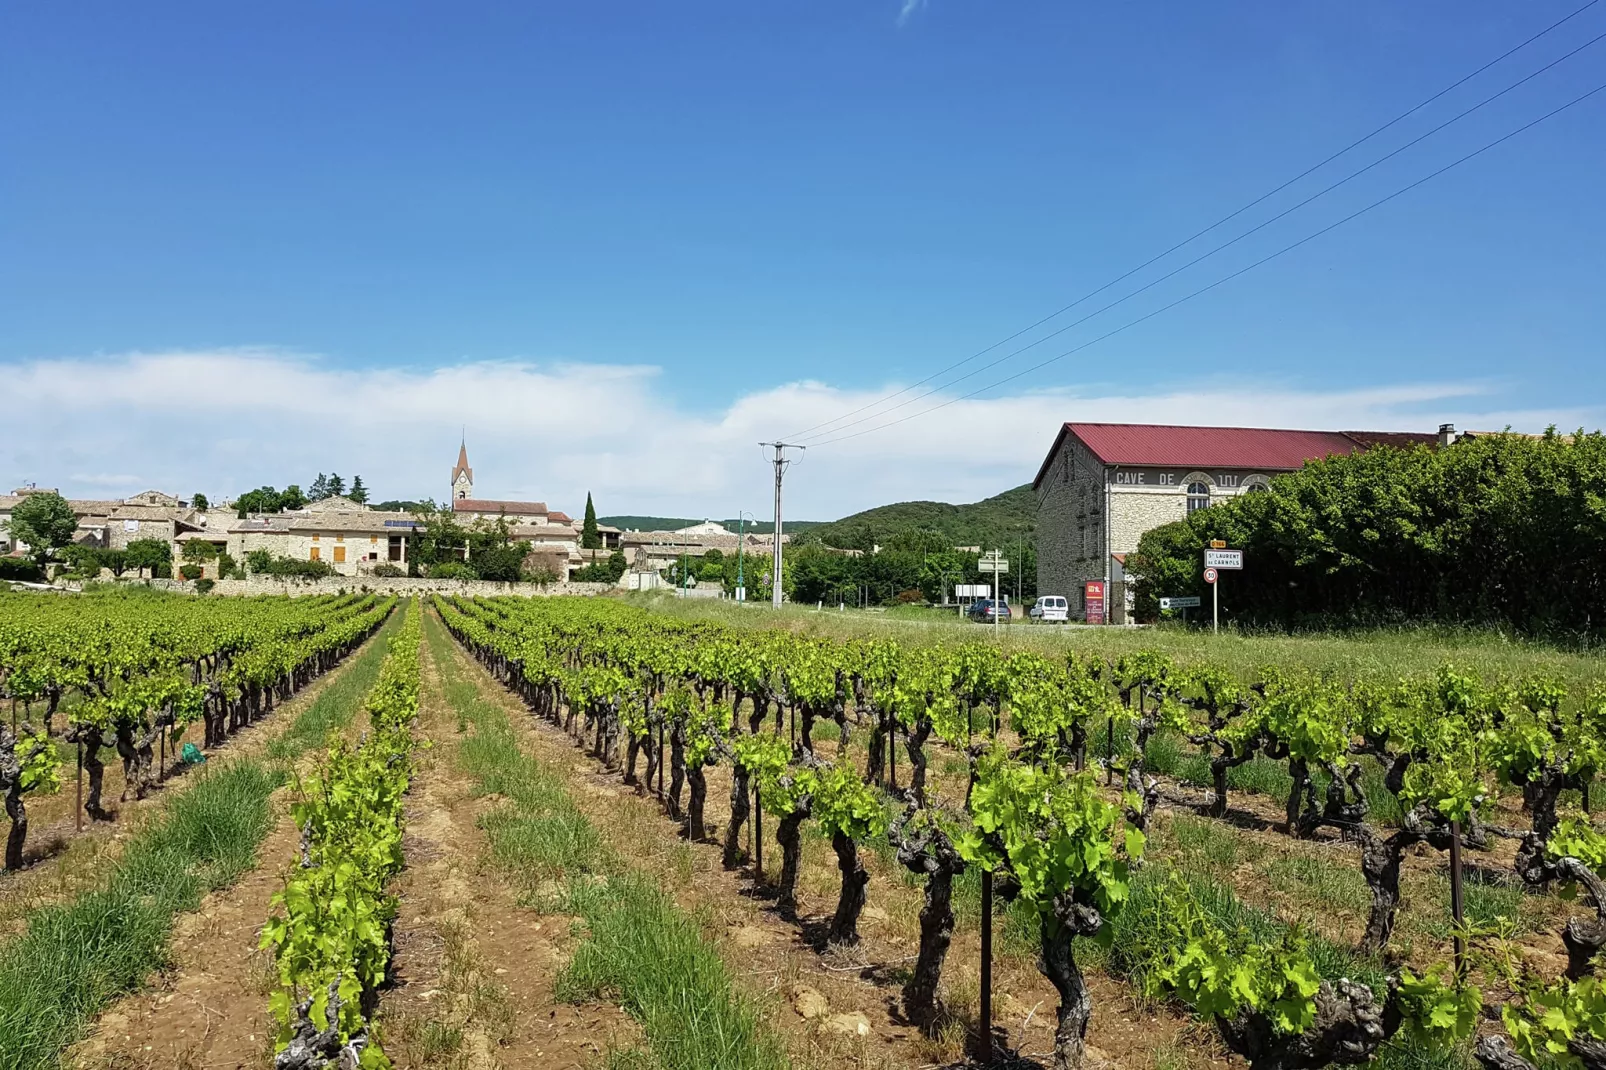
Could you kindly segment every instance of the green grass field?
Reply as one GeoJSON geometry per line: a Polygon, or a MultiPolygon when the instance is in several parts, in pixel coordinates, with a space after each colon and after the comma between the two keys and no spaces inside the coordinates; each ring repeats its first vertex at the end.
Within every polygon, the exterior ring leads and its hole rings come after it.
{"type": "MultiPolygon", "coordinates": [[[[1487,678],[1538,673],[1554,677],[1576,694],[1606,684],[1606,653],[1564,648],[1493,632],[1431,628],[1281,635],[1245,635],[1223,630],[1219,635],[1172,626],[1148,628],[1059,626],[1017,622],[997,628],[997,641],[1007,649],[1028,649],[1050,654],[1073,650],[1111,657],[1143,649],[1164,652],[1183,664],[1211,663],[1249,678],[1266,665],[1330,670],[1345,678],[1366,675],[1396,676],[1433,670],[1446,663],[1470,668],[1487,678]]],[[[909,642],[992,641],[993,628],[957,619],[957,614],[916,607],[864,611],[785,606],[778,613],[767,604],[741,606],[729,601],[681,600],[667,595],[629,595],[630,602],[688,619],[703,619],[751,627],[783,627],[807,634],[872,637],[909,642]]]]}

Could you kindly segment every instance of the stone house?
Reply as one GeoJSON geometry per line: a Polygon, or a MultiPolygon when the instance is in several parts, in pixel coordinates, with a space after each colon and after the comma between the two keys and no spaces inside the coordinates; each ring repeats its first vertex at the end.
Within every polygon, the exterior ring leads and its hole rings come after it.
{"type": "Polygon", "coordinates": [[[1237,495],[1264,490],[1275,475],[1299,469],[1307,460],[1354,453],[1381,444],[1406,446],[1437,441],[1433,434],[1318,431],[1090,423],[1064,423],[1033,482],[1037,503],[1038,593],[1067,596],[1074,616],[1086,613],[1086,584],[1103,581],[1111,623],[1126,623],[1130,602],[1124,563],[1145,532],[1237,495]]]}
{"type": "Polygon", "coordinates": [[[374,510],[344,497],[336,496],[309,503],[304,509],[283,513],[253,516],[238,520],[226,530],[228,553],[242,564],[251,551],[261,549],[293,559],[327,562],[338,575],[355,576],[370,573],[376,565],[389,564],[406,568],[410,543],[418,523],[411,513],[374,510]]]}
{"type": "MultiPolygon", "coordinates": [[[[655,531],[650,532],[626,531],[620,536],[620,548],[633,571],[656,571],[668,567],[684,555],[696,558],[716,549],[728,557],[736,556],[739,547],[746,558],[768,562],[773,553],[773,535],[747,533],[740,536],[720,527],[720,533],[655,531]]],[[[782,545],[790,542],[790,536],[782,534],[782,545]]],[[[760,568],[769,567],[761,563],[760,568]]]]}
{"type": "MultiPolygon", "coordinates": [[[[206,515],[189,507],[178,497],[150,489],[122,500],[67,499],[78,520],[73,542],[104,549],[125,549],[133,540],[154,538],[174,546],[182,534],[206,532],[208,520],[206,515]]],[[[0,495],[0,553],[21,549],[23,545],[9,535],[9,522],[12,510],[30,494],[55,491],[25,486],[8,495],[0,495]]]]}

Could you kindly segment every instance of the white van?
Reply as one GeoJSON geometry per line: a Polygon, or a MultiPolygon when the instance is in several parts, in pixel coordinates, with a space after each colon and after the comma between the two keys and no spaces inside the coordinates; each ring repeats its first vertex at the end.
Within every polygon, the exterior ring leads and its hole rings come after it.
{"type": "Polygon", "coordinates": [[[1038,597],[1029,612],[1030,618],[1046,622],[1067,622],[1069,618],[1069,609],[1067,597],[1047,595],[1038,597]]]}

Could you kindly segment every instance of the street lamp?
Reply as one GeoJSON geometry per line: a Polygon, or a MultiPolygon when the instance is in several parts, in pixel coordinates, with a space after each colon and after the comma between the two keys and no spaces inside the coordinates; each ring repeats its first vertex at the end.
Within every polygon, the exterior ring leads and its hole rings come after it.
{"type": "Polygon", "coordinates": [[[739,526],[738,553],[738,575],[735,596],[737,602],[745,602],[745,591],[743,567],[744,531],[744,519],[751,514],[739,510],[738,514],[739,526]]]}

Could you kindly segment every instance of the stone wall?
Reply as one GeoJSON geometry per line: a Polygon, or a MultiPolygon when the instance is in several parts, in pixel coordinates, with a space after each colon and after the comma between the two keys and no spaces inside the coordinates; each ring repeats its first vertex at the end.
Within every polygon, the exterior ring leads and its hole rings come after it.
{"type": "Polygon", "coordinates": [[[1064,595],[1069,601],[1073,616],[1082,613],[1083,582],[1105,578],[1104,511],[1104,472],[1102,464],[1075,437],[1067,436],[1048,466],[1037,489],[1038,505],[1037,534],[1038,593],[1064,595]]]}
{"type": "MultiPolygon", "coordinates": [[[[614,584],[591,582],[565,582],[542,586],[526,583],[517,584],[478,580],[469,581],[419,578],[331,577],[313,580],[250,575],[246,580],[217,580],[211,593],[215,595],[246,596],[270,594],[294,596],[358,592],[404,596],[429,593],[452,594],[468,597],[519,596],[523,597],[594,595],[618,589],[614,584]]],[[[125,578],[117,582],[179,592],[195,592],[195,584],[176,580],[140,580],[125,578]]],[[[80,589],[81,585],[69,583],[62,586],[72,590],[80,589]]]]}

